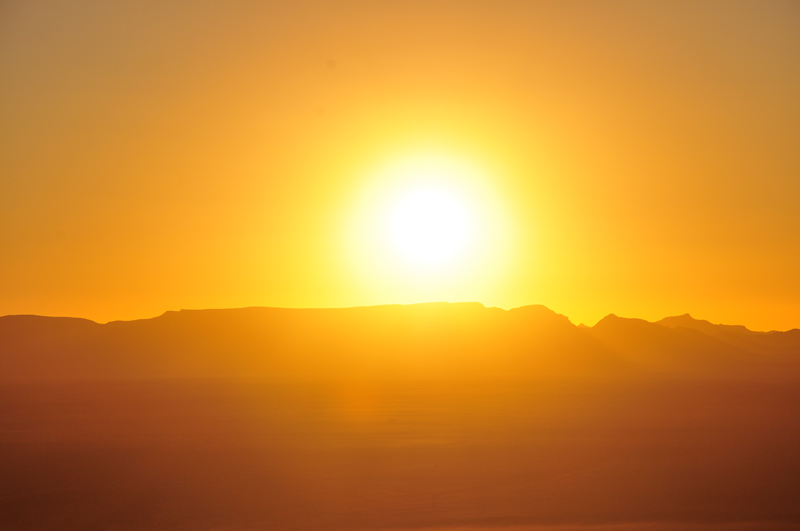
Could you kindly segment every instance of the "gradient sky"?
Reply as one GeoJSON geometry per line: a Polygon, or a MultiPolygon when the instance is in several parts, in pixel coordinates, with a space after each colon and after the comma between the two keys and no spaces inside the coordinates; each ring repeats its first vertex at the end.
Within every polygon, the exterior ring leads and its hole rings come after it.
{"type": "Polygon", "coordinates": [[[696,317],[764,330],[800,327],[800,9],[798,2],[235,2],[3,2],[0,6],[0,314],[76,315],[101,321],[150,317],[169,309],[254,306],[327,307],[438,300],[479,301],[489,306],[545,305],[577,322],[592,324],[608,313],[650,319],[689,312],[696,317]],[[422,276],[377,266],[350,233],[382,167],[417,153],[438,153],[481,170],[484,188],[508,228],[505,254],[486,248],[481,264],[464,275],[422,276]]]}

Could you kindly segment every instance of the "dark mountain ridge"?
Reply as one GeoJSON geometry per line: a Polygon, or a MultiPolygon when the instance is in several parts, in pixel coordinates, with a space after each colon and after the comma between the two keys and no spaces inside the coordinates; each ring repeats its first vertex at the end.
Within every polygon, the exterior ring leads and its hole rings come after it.
{"type": "Polygon", "coordinates": [[[800,329],[793,329],[785,332],[773,331],[762,332],[752,331],[741,325],[733,325],[713,324],[706,320],[699,320],[692,318],[688,313],[684,315],[664,318],[656,323],[673,329],[684,328],[696,330],[730,345],[741,349],[766,355],[796,352],[800,342],[800,329]]]}
{"type": "Polygon", "coordinates": [[[575,326],[566,317],[541,306],[526,306],[506,311],[473,303],[432,303],[331,309],[242,308],[238,309],[169,311],[156,318],[100,324],[84,319],[32,316],[0,316],[0,372],[3,378],[252,376],[295,379],[390,378],[538,377],[544,375],[598,376],[636,371],[726,376],[740,374],[783,375],[796,372],[800,355],[800,329],[786,332],[752,332],[743,327],[716,325],[687,316],[670,317],[655,323],[609,315],[592,327],[575,326]]]}

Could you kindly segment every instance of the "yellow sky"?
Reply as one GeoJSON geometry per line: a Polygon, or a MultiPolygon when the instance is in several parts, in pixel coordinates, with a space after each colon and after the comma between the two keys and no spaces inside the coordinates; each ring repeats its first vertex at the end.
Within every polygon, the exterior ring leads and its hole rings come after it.
{"type": "Polygon", "coordinates": [[[744,324],[755,329],[800,328],[800,8],[795,2],[628,2],[154,2],[84,2],[54,3],[6,2],[0,5],[0,315],[20,313],[83,316],[102,321],[154,316],[168,309],[253,306],[326,307],[437,300],[479,301],[489,306],[545,305],[579,322],[593,323],[608,313],[654,319],[685,312],[716,322],[744,324]],[[500,238],[466,256],[451,272],[415,273],[376,260],[371,245],[356,234],[369,220],[361,217],[387,166],[423,153],[456,159],[482,176],[463,189],[481,197],[500,238]]]}

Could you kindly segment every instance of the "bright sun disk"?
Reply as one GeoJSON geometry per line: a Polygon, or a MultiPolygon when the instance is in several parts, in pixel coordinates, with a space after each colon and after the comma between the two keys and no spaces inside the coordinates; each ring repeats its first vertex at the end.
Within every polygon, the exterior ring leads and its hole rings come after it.
{"type": "Polygon", "coordinates": [[[393,158],[365,174],[365,186],[353,208],[347,233],[348,267],[360,284],[368,288],[377,299],[403,303],[436,300],[478,300],[500,276],[508,262],[508,245],[509,237],[505,206],[500,201],[493,182],[500,181],[500,174],[466,157],[443,153],[422,152],[393,158]]]}
{"type": "Polygon", "coordinates": [[[402,196],[392,210],[389,221],[389,228],[393,244],[403,257],[421,265],[441,264],[455,258],[468,242],[470,231],[469,217],[463,204],[445,190],[433,188],[419,188],[411,191],[402,196]]]}

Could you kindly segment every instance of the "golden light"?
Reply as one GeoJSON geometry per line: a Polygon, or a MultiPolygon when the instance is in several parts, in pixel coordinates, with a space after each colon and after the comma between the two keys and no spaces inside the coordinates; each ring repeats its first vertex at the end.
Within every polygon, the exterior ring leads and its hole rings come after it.
{"type": "Polygon", "coordinates": [[[507,272],[511,236],[508,217],[509,206],[501,201],[495,183],[501,180],[484,166],[461,154],[427,152],[396,156],[364,173],[361,191],[349,215],[347,268],[354,276],[354,280],[370,293],[369,300],[376,302],[416,302],[436,300],[489,300],[488,293],[507,272]]]}

